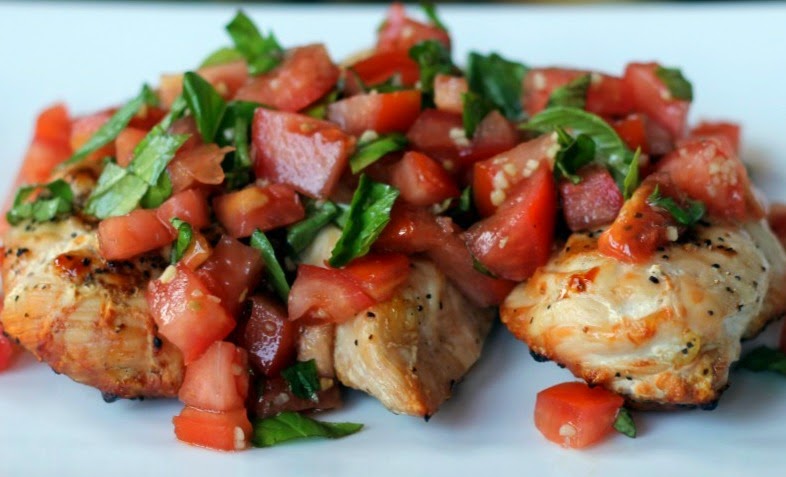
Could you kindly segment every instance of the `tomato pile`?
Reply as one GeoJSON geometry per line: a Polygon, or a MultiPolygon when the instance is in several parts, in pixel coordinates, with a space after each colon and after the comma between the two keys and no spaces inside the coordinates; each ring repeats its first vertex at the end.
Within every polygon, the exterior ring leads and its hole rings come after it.
{"type": "MultiPolygon", "coordinates": [[[[738,221],[764,214],[751,193],[746,170],[738,158],[739,128],[731,123],[705,123],[688,130],[686,120],[693,89],[679,70],[652,63],[630,63],[621,76],[562,68],[530,68],[495,54],[471,53],[464,70],[452,62],[450,34],[429,6],[427,23],[410,18],[396,3],[379,29],[376,46],[350,65],[338,66],[321,43],[283,49],[272,34],[264,36],[242,12],[226,27],[235,46],[218,50],[193,72],[163,76],[156,91],[146,87],[124,106],[73,119],[63,104],[42,112],[16,185],[31,184],[10,203],[9,221],[46,220],[74,212],[97,222],[100,251],[106,260],[127,260],[146,253],[166,253],[173,265],[149,285],[146,297],[160,335],[181,350],[187,369],[179,397],[186,407],[173,421],[179,440],[224,451],[247,448],[255,432],[247,414],[262,418],[289,412],[331,408],[341,404],[337,384],[315,382],[316,371],[295,359],[299,325],[347,321],[370,306],[390,299],[407,279],[412,255],[425,255],[471,300],[482,307],[499,305],[516,283],[525,280],[549,259],[557,241],[567,233],[610,225],[600,238],[603,254],[638,263],[705,215],[738,221]],[[51,177],[61,171],[87,165],[99,169],[98,184],[85,204],[79,204],[51,177]],[[343,230],[329,260],[316,265],[302,264],[299,256],[330,223],[343,230]]],[[[609,430],[623,401],[572,383],[539,395],[536,423],[549,438],[571,446],[589,445],[609,430]],[[588,426],[567,429],[551,416],[572,408],[588,426]]],[[[358,429],[332,427],[314,435],[340,436],[358,429]]],[[[0,368],[9,349],[0,337],[0,368]]]]}

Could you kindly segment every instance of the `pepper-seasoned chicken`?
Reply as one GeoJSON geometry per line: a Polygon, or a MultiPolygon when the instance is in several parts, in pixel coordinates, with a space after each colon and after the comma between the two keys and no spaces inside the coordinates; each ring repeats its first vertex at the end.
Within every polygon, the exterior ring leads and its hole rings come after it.
{"type": "Polygon", "coordinates": [[[644,264],[628,264],[603,255],[597,249],[597,233],[571,235],[563,250],[529,280],[515,289],[501,307],[501,319],[515,335],[526,342],[534,353],[562,364],[576,375],[593,384],[601,385],[621,394],[634,404],[644,407],[668,407],[676,405],[712,405],[727,386],[729,368],[740,356],[740,338],[756,335],[766,323],[786,310],[786,293],[779,285],[783,283],[786,257],[764,221],[744,226],[699,226],[695,231],[695,238],[687,243],[672,242],[644,264]]]}
{"type": "Polygon", "coordinates": [[[152,256],[142,257],[126,262],[106,262],[98,252],[97,236],[93,227],[75,216],[66,220],[40,224],[24,223],[10,230],[5,238],[6,254],[2,270],[5,304],[2,314],[2,323],[6,333],[15,338],[39,359],[48,363],[56,372],[65,374],[77,381],[97,388],[106,394],[130,398],[142,396],[175,396],[181,383],[184,369],[180,350],[156,334],[156,327],[143,294],[149,280],[158,276],[166,264],[159,258],[152,256]]]}

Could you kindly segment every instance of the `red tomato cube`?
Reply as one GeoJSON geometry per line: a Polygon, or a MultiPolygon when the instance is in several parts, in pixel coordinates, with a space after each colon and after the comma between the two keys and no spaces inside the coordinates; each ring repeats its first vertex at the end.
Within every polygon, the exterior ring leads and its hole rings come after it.
{"type": "Polygon", "coordinates": [[[259,281],[264,265],[260,252],[253,248],[245,245],[229,236],[224,235],[218,242],[210,256],[196,273],[213,295],[217,296],[226,310],[234,317],[237,313],[242,303],[259,281]]]}
{"type": "Polygon", "coordinates": [[[390,8],[386,19],[379,30],[376,48],[377,52],[396,51],[407,51],[416,44],[426,40],[436,40],[443,44],[446,48],[450,49],[451,43],[448,33],[444,30],[434,25],[429,25],[415,21],[407,17],[404,5],[395,2],[390,8]]]}
{"type": "Polygon", "coordinates": [[[697,137],[701,138],[708,137],[718,137],[723,138],[729,142],[731,148],[735,154],[739,154],[740,140],[740,127],[737,123],[723,122],[702,122],[690,131],[690,137],[697,137]]]}
{"type": "Polygon", "coordinates": [[[172,230],[171,226],[165,225],[159,218],[155,210],[137,209],[124,216],[110,217],[101,221],[98,228],[98,238],[101,255],[107,260],[125,260],[146,252],[155,250],[171,243],[176,237],[172,230]]]}
{"type": "Polygon", "coordinates": [[[430,205],[439,203],[447,199],[460,196],[460,192],[454,180],[440,164],[423,154],[414,151],[406,152],[401,160],[392,167],[390,183],[400,190],[402,199],[414,205],[430,205]]]}
{"type": "Polygon", "coordinates": [[[330,104],[327,111],[328,119],[336,123],[346,132],[358,136],[367,131],[373,131],[380,134],[385,134],[393,132],[406,132],[420,113],[421,103],[421,93],[416,90],[405,90],[386,93],[374,93],[357,95],[330,104]]]}
{"type": "Polygon", "coordinates": [[[563,208],[563,213],[569,228],[573,231],[585,230],[612,223],[615,219],[624,202],[623,197],[614,179],[605,167],[597,165],[591,165],[581,169],[578,174],[582,181],[575,184],[563,178],[558,185],[563,208]]]}
{"type": "Polygon", "coordinates": [[[230,451],[244,450],[249,447],[252,430],[252,426],[249,420],[245,408],[226,412],[209,412],[185,406],[179,415],[173,418],[174,429],[177,439],[188,444],[217,450],[230,451]]]}
{"type": "Polygon", "coordinates": [[[254,370],[267,377],[275,377],[294,360],[296,350],[295,348],[298,332],[296,324],[288,319],[287,310],[277,302],[264,296],[259,295],[250,298],[250,310],[249,315],[242,327],[240,334],[240,342],[249,354],[249,361],[254,370]]]}
{"type": "Polygon", "coordinates": [[[353,279],[363,290],[369,296],[378,302],[383,302],[392,298],[398,288],[408,280],[410,271],[410,262],[408,256],[400,254],[371,254],[355,259],[343,269],[344,273],[353,279]]]}
{"type": "Polygon", "coordinates": [[[182,147],[175,156],[168,166],[168,170],[174,191],[176,192],[203,185],[219,185],[224,181],[225,175],[221,165],[226,154],[232,151],[231,147],[220,148],[215,144],[198,144],[193,147],[182,147]]]}
{"type": "Polygon", "coordinates": [[[289,320],[307,319],[314,322],[343,322],[352,318],[361,311],[375,304],[374,300],[366,294],[361,286],[352,278],[340,270],[324,268],[307,265],[300,265],[289,295],[288,306],[289,320]]]}
{"type": "Polygon", "coordinates": [[[434,85],[434,99],[437,109],[451,113],[460,114],[463,112],[463,95],[467,93],[469,89],[466,78],[440,74],[435,76],[434,85]]]}
{"type": "Polygon", "coordinates": [[[187,366],[183,382],[178,393],[178,398],[188,406],[207,411],[221,412],[244,409],[249,387],[248,358],[246,351],[228,342],[216,341],[197,359],[193,361],[187,366]]]}
{"type": "Polygon", "coordinates": [[[116,162],[122,167],[127,167],[133,158],[133,152],[136,147],[147,134],[147,131],[140,129],[128,127],[120,132],[115,140],[116,162]]]}
{"type": "Polygon", "coordinates": [[[673,140],[684,136],[687,116],[690,102],[672,98],[667,87],[656,73],[658,67],[657,63],[631,63],[626,68],[624,76],[625,86],[628,90],[634,106],[635,110],[645,114],[669,132],[673,140]]]}
{"type": "Polygon", "coordinates": [[[171,224],[171,219],[177,218],[190,224],[195,231],[209,226],[211,222],[209,209],[205,192],[194,189],[190,189],[174,194],[155,210],[158,217],[170,230],[173,236],[176,234],[176,230],[171,224]]]}
{"type": "Polygon", "coordinates": [[[266,231],[291,224],[304,218],[305,212],[298,196],[291,187],[281,184],[274,184],[266,187],[260,187],[253,185],[239,191],[229,193],[216,197],[213,201],[214,210],[219,221],[227,230],[230,235],[236,238],[251,236],[255,229],[266,231]]]}
{"type": "MultiPolygon", "coordinates": [[[[94,134],[111,118],[112,114],[110,111],[105,111],[79,118],[74,121],[71,128],[70,144],[72,149],[76,151],[91,139],[94,134]]],[[[101,159],[115,155],[114,143],[110,142],[87,156],[86,160],[93,161],[100,161],[101,159]]]]}

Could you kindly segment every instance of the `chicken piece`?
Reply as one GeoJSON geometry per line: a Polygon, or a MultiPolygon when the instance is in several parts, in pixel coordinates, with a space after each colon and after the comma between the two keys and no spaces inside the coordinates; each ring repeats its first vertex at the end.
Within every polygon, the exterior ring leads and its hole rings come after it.
{"type": "Polygon", "coordinates": [[[597,249],[597,232],[572,235],[563,250],[529,280],[516,288],[501,306],[501,319],[514,334],[528,344],[533,353],[558,362],[589,383],[603,386],[621,394],[637,407],[670,407],[678,405],[712,406],[727,386],[729,367],[740,357],[741,337],[755,335],[772,317],[784,313],[784,296],[774,285],[781,283],[786,258],[765,223],[752,223],[745,226],[697,226],[694,239],[686,243],[670,243],[645,264],[628,264],[600,254],[597,249]]]}
{"type": "Polygon", "coordinates": [[[434,414],[442,403],[449,398],[454,386],[467,372],[480,356],[483,343],[493,321],[493,312],[488,309],[479,309],[468,301],[430,261],[414,260],[408,281],[392,300],[373,306],[349,321],[337,326],[334,358],[337,376],[344,385],[365,391],[378,399],[393,412],[427,417],[434,414]]]}
{"type": "Polygon", "coordinates": [[[9,231],[5,238],[6,254],[2,271],[5,300],[1,320],[7,334],[14,337],[40,360],[47,362],[56,372],[65,374],[78,382],[96,387],[107,395],[130,398],[139,397],[176,396],[182,380],[184,368],[180,351],[162,337],[156,336],[156,326],[148,310],[144,294],[148,281],[158,276],[166,265],[161,258],[149,256],[126,262],[107,262],[99,255],[96,231],[93,226],[76,217],[41,224],[23,223],[9,231]]]}

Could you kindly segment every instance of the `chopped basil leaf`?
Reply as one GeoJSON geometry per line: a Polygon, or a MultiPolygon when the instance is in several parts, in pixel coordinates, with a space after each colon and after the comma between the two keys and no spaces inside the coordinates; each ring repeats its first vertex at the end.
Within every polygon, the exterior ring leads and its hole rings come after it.
{"type": "Polygon", "coordinates": [[[634,421],[630,413],[626,408],[623,407],[619,409],[617,416],[613,425],[614,429],[630,438],[635,438],[637,434],[637,429],[634,421]]]}
{"type": "Polygon", "coordinates": [[[434,90],[434,78],[439,74],[450,74],[455,73],[457,69],[452,62],[449,50],[441,43],[435,40],[426,40],[418,43],[409,49],[409,56],[418,64],[420,71],[420,89],[423,93],[428,105],[433,102],[431,96],[434,90]]]}
{"type": "Polygon", "coordinates": [[[345,228],[350,216],[350,206],[346,204],[338,203],[336,205],[339,210],[338,214],[333,221],[333,223],[343,230],[345,228]]]}
{"type": "Polygon", "coordinates": [[[234,42],[235,49],[243,55],[248,63],[249,73],[253,75],[263,74],[275,68],[283,59],[284,51],[272,33],[265,37],[260,32],[252,20],[239,10],[234,19],[225,27],[234,42]]]}
{"type": "Polygon", "coordinates": [[[158,99],[155,94],[148,85],[144,85],[138,95],[115,112],[112,117],[97,130],[84,145],[83,145],[62,165],[71,165],[80,162],[90,154],[112,141],[116,138],[143,106],[147,105],[152,106],[158,104],[158,99]]]}
{"type": "Polygon", "coordinates": [[[576,173],[580,168],[592,162],[595,156],[595,143],[590,137],[585,134],[580,134],[574,138],[558,126],[557,131],[560,148],[556,155],[554,165],[554,171],[555,175],[564,177],[569,180],[574,184],[578,184],[582,180],[576,173]]]}
{"type": "Polygon", "coordinates": [[[171,223],[177,232],[177,237],[172,247],[170,257],[171,264],[176,264],[181,260],[192,241],[193,237],[193,231],[191,225],[187,222],[175,217],[170,220],[171,223]]]}
{"type": "Polygon", "coordinates": [[[400,133],[391,133],[391,134],[380,136],[372,140],[359,143],[356,151],[349,161],[352,172],[356,174],[378,160],[386,154],[405,148],[408,142],[405,136],[400,133]]]}
{"type": "Polygon", "coordinates": [[[212,85],[197,74],[192,72],[186,72],[183,81],[183,96],[195,120],[197,128],[205,143],[211,143],[213,142],[227,108],[227,104],[218,92],[214,89],[212,85]]]}
{"type": "Polygon", "coordinates": [[[703,216],[706,210],[704,205],[701,201],[686,200],[687,207],[683,209],[670,197],[665,197],[660,194],[659,187],[657,184],[655,188],[648,198],[648,202],[653,206],[661,208],[669,212],[678,223],[687,226],[691,226],[700,220],[703,216]]]}
{"type": "Polygon", "coordinates": [[[460,196],[458,206],[458,211],[466,213],[473,211],[473,192],[471,186],[466,186],[468,187],[464,188],[460,196]]]}
{"type": "Polygon", "coordinates": [[[137,148],[134,152],[134,157],[128,167],[128,171],[134,174],[145,181],[149,186],[157,186],[160,175],[164,172],[167,166],[174,156],[178,148],[189,138],[189,134],[171,134],[159,131],[154,128],[142,142],[146,142],[145,147],[140,150],[137,148]]]}
{"type": "Polygon", "coordinates": [[[462,119],[465,132],[467,138],[472,138],[477,127],[480,123],[494,108],[492,104],[476,93],[470,91],[462,95],[463,103],[462,119]]]}
{"type": "Polygon", "coordinates": [[[299,362],[281,371],[281,374],[289,384],[290,389],[295,396],[304,399],[310,399],[315,401],[318,399],[317,394],[321,388],[320,381],[317,370],[316,361],[313,359],[303,362],[299,362]]]}
{"type": "Polygon", "coordinates": [[[587,93],[589,89],[591,78],[588,73],[579,77],[566,84],[555,89],[551,94],[548,101],[547,107],[562,106],[572,107],[584,109],[586,102],[587,93]]]}
{"type": "Polygon", "coordinates": [[[369,251],[371,246],[390,220],[390,211],[400,191],[390,185],[374,182],[364,174],[360,178],[359,184],[352,199],[347,220],[340,237],[334,248],[329,262],[332,267],[342,267],[355,258],[366,255],[369,251]]]}
{"type": "Polygon", "coordinates": [[[298,254],[307,248],[313,241],[321,229],[327,225],[339,215],[339,209],[333,202],[329,201],[321,202],[311,201],[306,204],[306,218],[288,228],[286,237],[287,242],[294,253],[298,254]]]}
{"type": "Polygon", "coordinates": [[[557,106],[543,110],[528,121],[522,128],[543,132],[547,132],[562,128],[575,135],[585,134],[595,142],[595,161],[608,167],[620,188],[623,189],[623,182],[628,173],[633,159],[633,155],[611,126],[598,116],[580,109],[561,106],[557,106]]]}
{"type": "Polygon", "coordinates": [[[244,55],[236,49],[231,47],[222,47],[209,55],[203,61],[198,68],[202,68],[221,65],[244,59],[244,55]]]}
{"type": "Polygon", "coordinates": [[[171,196],[173,191],[171,180],[168,174],[161,174],[155,186],[149,186],[143,197],[140,201],[141,206],[146,209],[150,209],[157,208],[171,196]]]}
{"type": "Polygon", "coordinates": [[[375,83],[372,87],[367,87],[369,91],[374,91],[378,93],[387,93],[406,90],[411,88],[404,85],[401,77],[400,73],[396,72],[397,73],[392,74],[388,79],[380,83],[375,83]]]}
{"type": "Polygon", "coordinates": [[[240,189],[252,181],[252,161],[250,156],[249,135],[250,126],[253,120],[255,110],[263,106],[255,102],[239,101],[233,101],[228,103],[226,112],[222,121],[216,141],[221,145],[231,145],[235,147],[235,151],[227,155],[222,164],[225,175],[225,184],[228,190],[240,189]]]}
{"type": "Polygon", "coordinates": [[[285,276],[283,269],[276,256],[274,248],[264,233],[257,229],[253,232],[250,242],[251,246],[261,252],[265,265],[266,273],[275,291],[284,302],[287,303],[290,290],[290,287],[285,276]]]}
{"type": "Polygon", "coordinates": [[[327,109],[329,105],[337,100],[340,92],[340,88],[336,88],[329,93],[321,100],[315,105],[306,110],[305,114],[311,117],[318,119],[325,119],[327,115],[327,109]]]}
{"type": "Polygon", "coordinates": [[[28,219],[38,222],[50,221],[59,215],[71,213],[73,201],[73,193],[69,184],[60,178],[50,183],[40,186],[29,186],[20,188],[15,197],[12,208],[6,213],[6,219],[10,225],[16,225],[22,221],[28,219]],[[31,195],[38,191],[39,195],[32,202],[28,201],[31,195]]]}
{"type": "Polygon", "coordinates": [[[443,22],[439,18],[436,12],[436,5],[432,2],[421,1],[420,3],[421,7],[432,25],[442,30],[447,32],[447,28],[443,22]]]}
{"type": "Polygon", "coordinates": [[[273,417],[262,419],[258,419],[253,422],[253,435],[251,441],[255,447],[267,447],[293,440],[312,437],[321,437],[334,439],[344,437],[355,433],[361,430],[364,425],[355,423],[334,423],[318,421],[295,412],[282,412],[273,417]]]}
{"type": "Polygon", "coordinates": [[[677,100],[692,101],[693,99],[693,93],[692,84],[685,78],[680,70],[676,68],[669,68],[658,66],[655,72],[657,77],[664,83],[672,97],[677,100]]]}
{"type": "Polygon", "coordinates": [[[475,52],[471,52],[468,59],[467,74],[469,89],[492,103],[510,120],[517,121],[521,119],[523,112],[521,103],[522,87],[523,81],[527,68],[522,64],[508,60],[495,53],[485,56],[475,52]]]}
{"type": "Polygon", "coordinates": [[[786,354],[778,349],[775,349],[764,346],[759,346],[747,354],[740,360],[739,365],[741,367],[755,372],[768,371],[786,375],[786,354]]]}
{"type": "Polygon", "coordinates": [[[494,278],[499,278],[495,274],[490,271],[483,263],[473,256],[473,268],[480,273],[489,277],[494,278]]]}
{"type": "Polygon", "coordinates": [[[85,208],[85,212],[100,219],[126,214],[135,209],[147,191],[149,186],[145,181],[113,162],[108,162],[105,166],[95,188],[88,199],[85,208]]]}
{"type": "Polygon", "coordinates": [[[624,199],[628,199],[632,196],[639,184],[639,158],[641,153],[641,149],[637,147],[632,160],[628,172],[623,181],[623,186],[622,190],[624,199]]]}

